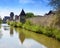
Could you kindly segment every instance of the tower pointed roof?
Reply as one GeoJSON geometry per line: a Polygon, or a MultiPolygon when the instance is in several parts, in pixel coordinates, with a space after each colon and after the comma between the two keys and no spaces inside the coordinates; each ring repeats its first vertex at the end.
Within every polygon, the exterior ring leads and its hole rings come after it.
{"type": "Polygon", "coordinates": [[[25,39],[25,34],[22,32],[19,33],[19,38],[22,44],[23,44],[23,43],[25,39]]]}
{"type": "Polygon", "coordinates": [[[23,16],[26,15],[23,9],[22,10],[19,16],[23,16]]]}

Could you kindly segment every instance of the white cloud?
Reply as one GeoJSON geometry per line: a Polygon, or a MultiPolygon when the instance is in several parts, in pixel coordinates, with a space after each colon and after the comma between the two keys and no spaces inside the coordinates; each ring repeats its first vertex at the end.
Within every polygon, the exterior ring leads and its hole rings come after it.
{"type": "Polygon", "coordinates": [[[0,15],[3,20],[4,16],[10,16],[10,12],[14,12],[15,15],[19,15],[21,10],[20,8],[18,9],[12,8],[14,9],[8,8],[0,8],[0,15]]]}
{"type": "Polygon", "coordinates": [[[19,0],[19,2],[23,4],[30,3],[35,3],[35,1],[31,0],[19,0]]]}
{"type": "Polygon", "coordinates": [[[9,16],[9,11],[4,9],[2,9],[1,8],[0,13],[1,18],[4,18],[4,16],[9,16]]]}

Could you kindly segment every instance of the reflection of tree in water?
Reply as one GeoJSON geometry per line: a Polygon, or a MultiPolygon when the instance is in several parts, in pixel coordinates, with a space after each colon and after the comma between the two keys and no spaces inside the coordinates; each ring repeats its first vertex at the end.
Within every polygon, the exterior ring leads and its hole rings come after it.
{"type": "Polygon", "coordinates": [[[16,33],[17,33],[17,28],[16,27],[14,28],[16,33]]]}
{"type": "Polygon", "coordinates": [[[10,27],[10,34],[12,37],[13,33],[13,27],[10,27]]]}
{"type": "Polygon", "coordinates": [[[1,28],[1,23],[0,25],[0,30],[1,28]]]}
{"type": "Polygon", "coordinates": [[[0,30],[0,38],[2,38],[2,32],[0,30]]]}
{"type": "Polygon", "coordinates": [[[2,38],[1,26],[0,24],[0,38],[2,38]]]}
{"type": "Polygon", "coordinates": [[[25,39],[25,34],[23,32],[19,32],[19,38],[22,44],[23,44],[23,43],[25,39]]]}

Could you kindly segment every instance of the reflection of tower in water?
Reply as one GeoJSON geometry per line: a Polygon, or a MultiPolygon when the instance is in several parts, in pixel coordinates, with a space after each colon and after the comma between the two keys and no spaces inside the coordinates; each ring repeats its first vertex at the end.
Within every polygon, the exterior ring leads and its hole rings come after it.
{"type": "Polygon", "coordinates": [[[19,38],[22,44],[23,44],[23,43],[25,39],[25,34],[23,32],[19,32],[19,38]]]}
{"type": "Polygon", "coordinates": [[[13,27],[10,27],[10,36],[13,36],[13,27]]]}

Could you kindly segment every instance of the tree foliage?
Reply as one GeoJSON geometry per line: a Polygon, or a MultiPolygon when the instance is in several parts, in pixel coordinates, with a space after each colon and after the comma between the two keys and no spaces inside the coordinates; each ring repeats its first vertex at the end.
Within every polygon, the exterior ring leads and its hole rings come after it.
{"type": "Polygon", "coordinates": [[[57,20],[56,24],[60,26],[60,0],[50,0],[49,3],[53,8],[54,9],[56,10],[56,14],[58,22],[57,20]]]}
{"type": "Polygon", "coordinates": [[[26,16],[27,18],[34,17],[34,14],[32,13],[26,13],[26,16]]]}
{"type": "Polygon", "coordinates": [[[2,22],[2,20],[0,16],[0,25],[2,22]]]}
{"type": "Polygon", "coordinates": [[[49,3],[54,9],[59,10],[60,10],[60,0],[50,0],[49,3]]]}

